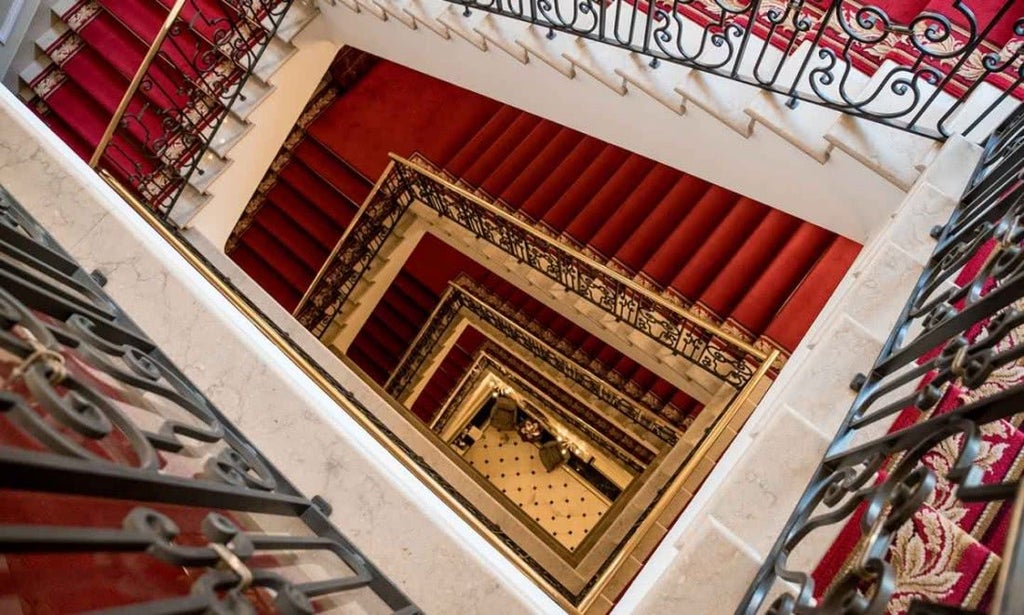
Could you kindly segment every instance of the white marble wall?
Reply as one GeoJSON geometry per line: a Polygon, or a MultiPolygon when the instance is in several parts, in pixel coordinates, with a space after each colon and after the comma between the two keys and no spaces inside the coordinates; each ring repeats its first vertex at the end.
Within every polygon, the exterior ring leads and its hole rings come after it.
{"type": "MultiPolygon", "coordinates": [[[[436,613],[515,613],[560,612],[554,604],[406,470],[314,385],[128,208],[115,194],[6,91],[0,88],[0,182],[88,269],[98,268],[109,278],[108,291],[159,345],[306,495],[322,494],[334,507],[333,522],[426,611],[436,613]]],[[[359,387],[361,395],[373,395],[366,387],[359,387]]]]}
{"type": "MultiPolygon", "coordinates": [[[[980,149],[959,138],[947,143],[885,226],[871,238],[824,310],[744,428],[613,612],[618,613],[699,613],[703,615],[725,615],[733,613],[766,554],[777,537],[855,397],[848,385],[855,374],[870,369],[935,244],[928,234],[932,226],[946,222],[980,156],[980,149]]],[[[799,555],[803,564],[816,561],[832,539],[822,531],[821,538],[799,555]]]]}

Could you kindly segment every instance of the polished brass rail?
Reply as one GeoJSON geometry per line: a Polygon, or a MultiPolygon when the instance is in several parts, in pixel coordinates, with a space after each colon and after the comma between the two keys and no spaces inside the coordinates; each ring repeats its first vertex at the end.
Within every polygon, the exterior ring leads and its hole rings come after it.
{"type": "Polygon", "coordinates": [[[89,161],[89,166],[93,169],[97,168],[119,125],[130,104],[169,33],[184,6],[186,0],[176,0],[153,42],[148,50],[108,124],[102,137],[89,161]]]}

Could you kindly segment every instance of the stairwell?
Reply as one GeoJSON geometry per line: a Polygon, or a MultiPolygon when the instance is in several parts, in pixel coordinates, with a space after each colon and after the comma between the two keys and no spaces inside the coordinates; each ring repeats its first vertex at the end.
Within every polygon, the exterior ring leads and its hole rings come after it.
{"type": "MultiPolygon", "coordinates": [[[[455,80],[538,113],[534,115],[484,98],[476,107],[447,112],[442,94],[436,111],[416,119],[426,126],[457,118],[438,143],[414,145],[456,181],[599,260],[702,315],[793,353],[777,382],[746,426],[734,424],[738,437],[676,524],[662,523],[664,539],[649,561],[628,562],[637,579],[622,595],[616,612],[661,612],[684,606],[700,613],[727,613],[803,484],[798,479],[819,457],[847,395],[845,386],[853,367],[867,364],[929,246],[928,227],[942,220],[977,149],[957,138],[942,147],[891,131],[805,104],[790,112],[776,96],[669,66],[658,69],[559,34],[552,42],[534,28],[512,32],[494,17],[437,8],[425,0],[407,4],[359,1],[323,8],[328,13],[290,40],[301,53],[262,74],[288,96],[253,95],[259,106],[231,116],[202,176],[191,184],[184,222],[218,246],[242,207],[238,195],[251,193],[290,127],[278,118],[297,117],[320,69],[330,62],[339,31],[346,42],[368,40],[366,48],[431,71],[443,72],[442,55],[467,67],[455,80]],[[682,114],[694,146],[684,151],[669,146],[679,139],[640,138],[682,114]],[[626,100],[639,111],[626,114],[635,133],[601,115],[609,101],[626,100]],[[798,441],[808,445],[782,464],[769,463],[781,448],[798,441]],[[579,128],[650,155],[648,159],[581,134],[579,128]],[[531,89],[502,71],[529,65],[531,89]],[[443,54],[412,53],[428,39],[447,46],[443,54]],[[586,174],[547,171],[583,166],[604,182],[581,183],[586,174]],[[748,248],[728,242],[750,234],[773,239],[748,248]],[[573,110],[559,94],[570,92],[595,104],[573,110]],[[709,184],[708,178],[729,175],[726,185],[758,201],[709,184]],[[701,567],[710,554],[723,565],[709,572],[701,567]],[[811,206],[828,194],[832,206],[825,212],[811,206]],[[728,166],[714,152],[733,149],[728,166]],[[540,101],[534,93],[540,83],[551,96],[540,101]],[[760,159],[778,161],[766,174],[760,159]],[[562,126],[540,117],[566,118],[562,126]],[[486,63],[469,59],[486,51],[486,63]],[[693,175],[673,170],[693,165],[693,175]],[[793,195],[798,176],[804,192],[793,195]],[[695,595],[693,587],[713,588],[695,595]]],[[[282,305],[296,304],[371,187],[387,158],[335,141],[326,126],[360,118],[349,109],[314,127],[292,151],[265,203],[231,249],[235,262],[282,305]]],[[[81,157],[87,157],[115,97],[89,71],[125,80],[98,62],[85,34],[63,21],[72,8],[57,6],[61,21],[37,45],[47,56],[21,74],[38,88],[53,74],[66,95],[88,104],[37,106],[52,129],[81,157]],[[76,34],[87,44],[67,61],[59,50],[76,34]],[[62,118],[86,112],[74,129],[62,118]]],[[[361,366],[380,382],[412,330],[438,292],[426,295],[418,278],[397,270],[364,288],[366,327],[345,343],[361,366]],[[416,312],[408,323],[397,313],[412,303],[416,312]]],[[[695,407],[693,399],[663,390],[658,374],[625,355],[603,355],[604,367],[677,409],[684,417],[695,407]]],[[[457,346],[425,381],[418,411],[425,416],[465,370],[466,348],[457,346]]],[[[575,335],[599,357],[606,345],[590,332],[532,305],[524,313],[543,314],[541,324],[562,336],[575,335]]],[[[525,275],[516,286],[545,294],[548,305],[565,297],[525,275]]],[[[594,612],[610,608],[618,592],[602,595],[594,612]]],[[[479,274],[494,286],[503,283],[493,272],[479,274]]],[[[506,287],[513,304],[530,302],[506,287]]],[[[388,137],[376,149],[384,153],[396,140],[388,137]]],[[[452,240],[455,229],[432,228],[452,240]]],[[[474,253],[486,260],[486,247],[474,253]]]]}
{"type": "Polygon", "coordinates": [[[538,117],[455,88],[386,61],[378,65],[311,123],[305,138],[292,148],[266,198],[253,203],[233,235],[231,254],[288,309],[293,308],[307,288],[354,213],[351,204],[370,190],[366,183],[351,182],[353,168],[372,178],[383,172],[388,149],[404,155],[418,149],[455,182],[504,207],[553,238],[579,250],[706,319],[725,324],[746,338],[792,351],[860,249],[856,243],[727,190],[538,117]],[[418,91],[425,119],[449,101],[461,111],[441,121],[410,118],[404,109],[406,91],[418,91]]]}

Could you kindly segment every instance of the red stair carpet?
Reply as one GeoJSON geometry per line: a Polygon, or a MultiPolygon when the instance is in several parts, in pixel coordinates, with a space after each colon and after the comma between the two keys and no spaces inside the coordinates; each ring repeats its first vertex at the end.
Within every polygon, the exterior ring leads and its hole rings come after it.
{"type": "MultiPolygon", "coordinates": [[[[922,458],[921,463],[935,472],[936,485],[926,504],[911,520],[898,530],[887,556],[896,573],[896,590],[886,609],[886,615],[905,615],[914,599],[985,612],[988,608],[1007,537],[1013,505],[1013,501],[965,502],[956,497],[956,486],[945,477],[957,462],[963,443],[962,434],[937,445],[922,458]]],[[[1024,413],[981,426],[981,444],[973,465],[980,474],[980,483],[989,485],[1018,481],[1024,469],[1024,413]]],[[[941,399],[933,408],[923,411],[914,406],[904,409],[889,430],[894,432],[1024,383],[1024,371],[1019,363],[1011,363],[994,371],[980,388],[969,389],[956,382],[946,386],[941,399]]],[[[858,552],[862,535],[860,520],[865,508],[861,508],[849,519],[814,571],[815,595],[819,600],[851,565],[850,558],[858,552]]],[[[962,286],[972,281],[991,251],[992,243],[973,257],[960,273],[957,284],[962,286]]],[[[1018,329],[993,347],[993,352],[1004,353],[1024,342],[1024,338],[1018,329]]],[[[888,460],[876,481],[883,481],[887,470],[899,463],[900,455],[888,460]]],[[[975,340],[989,326],[985,323],[967,332],[968,339],[975,340]]],[[[921,387],[935,376],[934,370],[921,379],[921,387]]],[[[1024,309],[1024,302],[1018,302],[1013,308],[1024,309]]]]}
{"type": "Polygon", "coordinates": [[[546,232],[576,246],[681,304],[764,344],[792,352],[858,253],[860,245],[749,199],[578,132],[391,63],[382,61],[311,123],[300,154],[285,165],[268,204],[255,213],[251,226],[237,229],[239,242],[230,255],[286,308],[294,308],[369,189],[369,183],[385,169],[390,151],[406,156],[418,151],[463,185],[501,203],[546,232]]]}
{"type": "MultiPolygon", "coordinates": [[[[182,135],[202,133],[223,110],[222,102],[210,92],[223,92],[242,77],[243,71],[233,60],[239,49],[255,44],[262,36],[253,31],[251,41],[224,40],[223,26],[215,24],[230,13],[235,21],[241,18],[231,3],[212,0],[201,3],[201,14],[190,4],[148,72],[148,79],[126,111],[124,129],[117,132],[107,151],[105,167],[126,185],[132,186],[153,203],[161,203],[182,181],[177,174],[198,152],[193,145],[186,145],[182,135]]],[[[129,84],[166,17],[171,4],[165,0],[83,0],[64,9],[59,17],[66,30],[43,50],[51,63],[28,84],[37,98],[29,104],[84,160],[91,157],[129,84]]]]}

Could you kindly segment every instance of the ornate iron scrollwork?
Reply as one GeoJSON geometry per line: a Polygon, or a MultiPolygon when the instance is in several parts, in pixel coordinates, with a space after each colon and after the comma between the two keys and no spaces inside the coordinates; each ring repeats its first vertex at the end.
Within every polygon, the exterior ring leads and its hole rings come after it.
{"type": "MultiPolygon", "coordinates": [[[[312,502],[298,493],[64,251],[0,189],[0,491],[0,559],[42,554],[95,553],[101,562],[119,553],[139,553],[187,570],[191,585],[177,597],[139,591],[116,612],[190,613],[195,612],[254,613],[268,605],[284,613],[311,613],[318,598],[366,588],[393,611],[420,612],[335,529],[312,502]],[[273,553],[334,555],[323,580],[296,581],[275,570],[280,564],[273,553]],[[251,513],[271,513],[297,535],[264,532],[251,513]],[[179,540],[179,523],[191,525],[200,519],[204,544],[179,540]]],[[[125,560],[122,574],[144,577],[152,571],[139,559],[125,560]]],[[[104,592],[96,591],[78,599],[101,606],[104,592]]],[[[77,562],[47,564],[69,574],[77,562]]],[[[28,559],[16,567],[31,572],[35,560],[28,559]]],[[[92,578],[87,566],[74,572],[92,578]]],[[[65,588],[51,587],[56,600],[65,588]]],[[[111,586],[124,580],[107,578],[111,586]]]]}
{"type": "Polygon", "coordinates": [[[828,452],[736,613],[748,614],[765,605],[778,615],[840,612],[874,614],[894,609],[917,613],[982,613],[981,594],[992,591],[994,601],[1019,594],[1019,578],[1006,577],[998,586],[985,571],[997,564],[1017,570],[1020,537],[1004,548],[990,537],[991,525],[1002,522],[1019,528],[1021,511],[1013,505],[1022,490],[1019,467],[1007,467],[1001,455],[1015,456],[1018,429],[1024,422],[1024,263],[1023,201],[1019,178],[1024,161],[1018,153],[1024,110],[1020,110],[992,135],[975,177],[947,226],[938,235],[939,243],[828,452]],[[976,571],[970,596],[954,596],[947,580],[967,576],[946,536],[956,536],[987,567],[976,571]],[[808,538],[829,528],[841,530],[814,571],[794,569],[792,553],[815,543],[808,538]],[[908,545],[917,550],[916,569],[906,561],[908,545]],[[885,434],[863,431],[889,422],[885,434]],[[790,588],[774,585],[776,581],[790,584],[790,588]]]}

